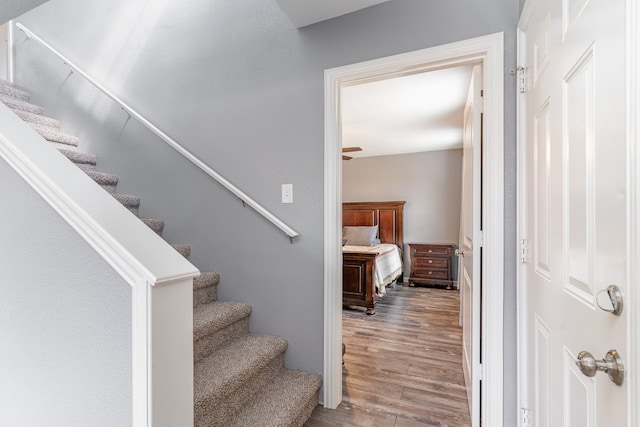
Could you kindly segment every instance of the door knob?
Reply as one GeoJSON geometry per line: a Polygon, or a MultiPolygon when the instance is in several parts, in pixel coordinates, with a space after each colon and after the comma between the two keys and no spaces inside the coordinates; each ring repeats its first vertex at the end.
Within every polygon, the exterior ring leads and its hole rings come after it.
{"type": "Polygon", "coordinates": [[[455,256],[462,257],[464,257],[464,252],[459,249],[455,249],[455,253],[454,251],[455,256]]]}
{"type": "Polygon", "coordinates": [[[623,299],[621,290],[615,285],[609,285],[606,289],[599,292],[596,296],[596,302],[599,308],[604,311],[612,313],[613,315],[620,316],[623,310],[623,299]]]}
{"type": "Polygon", "coordinates": [[[619,386],[623,384],[625,374],[623,361],[616,350],[610,350],[603,360],[596,360],[591,353],[584,351],[580,352],[577,357],[576,364],[584,375],[590,377],[595,376],[598,371],[602,371],[608,374],[610,380],[619,386]]]}

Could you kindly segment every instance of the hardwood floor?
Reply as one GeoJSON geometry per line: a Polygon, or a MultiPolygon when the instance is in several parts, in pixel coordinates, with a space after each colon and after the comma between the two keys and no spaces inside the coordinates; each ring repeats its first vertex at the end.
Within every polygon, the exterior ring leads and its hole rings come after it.
{"type": "Polygon", "coordinates": [[[345,427],[407,427],[428,426],[469,427],[470,421],[462,368],[462,329],[458,326],[459,306],[459,292],[441,289],[403,286],[395,286],[378,302],[375,316],[367,316],[362,308],[344,308],[343,313],[343,341],[346,345],[345,364],[343,371],[343,403],[334,411],[318,406],[305,426],[310,427],[340,426],[345,427]]]}

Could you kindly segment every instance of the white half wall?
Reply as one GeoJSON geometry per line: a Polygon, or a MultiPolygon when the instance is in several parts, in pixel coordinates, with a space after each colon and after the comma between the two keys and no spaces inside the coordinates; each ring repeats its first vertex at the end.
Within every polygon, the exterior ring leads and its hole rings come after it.
{"type": "Polygon", "coordinates": [[[0,424],[9,426],[123,426],[132,424],[132,362],[131,287],[4,161],[0,159],[0,197],[3,202],[0,214],[0,294],[0,424]]]}
{"type": "Polygon", "coordinates": [[[457,149],[388,156],[357,158],[342,163],[342,189],[343,201],[371,201],[402,200],[406,201],[404,211],[405,277],[408,277],[410,266],[407,247],[407,243],[458,243],[460,212],[462,150],[457,149]]]}

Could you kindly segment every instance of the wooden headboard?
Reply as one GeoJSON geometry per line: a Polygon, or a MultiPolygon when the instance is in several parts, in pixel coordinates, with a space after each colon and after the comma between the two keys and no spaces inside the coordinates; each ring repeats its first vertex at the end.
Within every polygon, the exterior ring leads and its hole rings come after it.
{"type": "Polygon", "coordinates": [[[403,243],[403,208],[406,201],[387,201],[383,202],[344,202],[342,205],[342,226],[379,226],[379,238],[382,243],[392,243],[397,245],[400,249],[402,254],[404,250],[403,243]]]}

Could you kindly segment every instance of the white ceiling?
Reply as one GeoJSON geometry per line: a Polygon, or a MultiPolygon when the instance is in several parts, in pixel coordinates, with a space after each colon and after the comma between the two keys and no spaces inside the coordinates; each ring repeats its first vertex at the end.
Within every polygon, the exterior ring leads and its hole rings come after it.
{"type": "Polygon", "coordinates": [[[299,28],[359,10],[371,6],[388,1],[390,0],[276,0],[277,2],[294,25],[299,28]]]}
{"type": "Polygon", "coordinates": [[[341,92],[342,133],[343,147],[361,147],[364,151],[348,153],[352,158],[367,157],[461,148],[462,144],[462,133],[463,113],[472,71],[472,65],[445,69],[389,79],[343,88],[341,92]]]}

